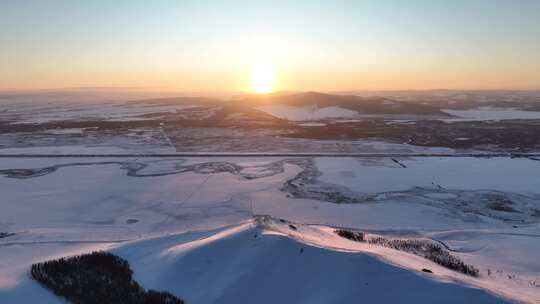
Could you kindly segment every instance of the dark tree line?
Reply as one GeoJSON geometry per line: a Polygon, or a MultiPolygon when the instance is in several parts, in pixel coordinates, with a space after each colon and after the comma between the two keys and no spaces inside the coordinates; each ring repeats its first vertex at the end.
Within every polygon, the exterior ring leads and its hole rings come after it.
{"type": "Polygon", "coordinates": [[[339,236],[346,238],[350,240],[359,242],[363,242],[365,241],[363,232],[355,232],[347,230],[340,229],[335,231],[339,236]]]}
{"type": "Polygon", "coordinates": [[[478,277],[479,275],[479,270],[473,266],[466,264],[458,258],[450,254],[447,250],[443,249],[440,245],[424,240],[394,239],[390,240],[380,237],[369,239],[368,243],[376,244],[395,249],[415,254],[421,256],[438,264],[446,268],[471,276],[478,277]]]}
{"type": "Polygon", "coordinates": [[[45,287],[49,289],[57,295],[63,297],[72,303],[83,304],[184,304],[183,300],[179,299],[170,293],[151,290],[145,291],[133,278],[133,273],[127,261],[110,253],[104,252],[93,252],[93,253],[39,263],[31,265],[31,277],[45,287]]]}
{"type": "Polygon", "coordinates": [[[426,240],[406,239],[388,239],[381,237],[373,237],[366,240],[365,236],[363,232],[357,232],[341,229],[334,231],[338,235],[353,241],[362,242],[366,242],[410,253],[423,257],[436,263],[446,268],[468,275],[476,277],[479,276],[479,270],[473,266],[466,264],[458,258],[454,256],[440,245],[426,240]]]}
{"type": "Polygon", "coordinates": [[[0,238],[4,238],[9,237],[15,235],[15,233],[0,232],[0,238]]]}

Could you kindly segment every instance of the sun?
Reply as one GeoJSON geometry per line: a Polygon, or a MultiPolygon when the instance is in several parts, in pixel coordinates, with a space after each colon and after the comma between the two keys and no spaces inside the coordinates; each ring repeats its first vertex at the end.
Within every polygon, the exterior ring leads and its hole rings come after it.
{"type": "Polygon", "coordinates": [[[257,93],[269,93],[273,91],[274,74],[272,66],[269,64],[258,63],[260,64],[254,64],[251,69],[251,86],[253,91],[257,93]]]}

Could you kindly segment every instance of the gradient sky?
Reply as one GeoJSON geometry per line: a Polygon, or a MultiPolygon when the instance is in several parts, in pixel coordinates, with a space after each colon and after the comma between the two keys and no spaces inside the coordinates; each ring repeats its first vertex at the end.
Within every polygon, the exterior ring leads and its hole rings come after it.
{"type": "Polygon", "coordinates": [[[426,0],[286,1],[192,1],[36,0],[0,0],[0,90],[98,86],[138,86],[189,91],[232,91],[249,89],[249,68],[256,63],[272,64],[277,76],[275,90],[319,90],[450,89],[540,89],[540,0],[426,0]]]}

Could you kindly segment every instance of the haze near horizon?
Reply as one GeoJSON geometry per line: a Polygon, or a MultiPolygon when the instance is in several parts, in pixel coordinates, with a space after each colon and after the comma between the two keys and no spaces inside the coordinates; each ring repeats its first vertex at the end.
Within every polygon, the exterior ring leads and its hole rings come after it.
{"type": "Polygon", "coordinates": [[[332,3],[324,1],[216,1],[208,3],[197,1],[94,1],[82,2],[56,1],[24,1],[4,2],[0,11],[0,68],[0,90],[76,87],[150,87],[181,91],[243,91],[263,93],[282,90],[319,91],[365,90],[469,89],[540,89],[540,2],[531,0],[511,1],[437,1],[340,1],[332,3]]]}

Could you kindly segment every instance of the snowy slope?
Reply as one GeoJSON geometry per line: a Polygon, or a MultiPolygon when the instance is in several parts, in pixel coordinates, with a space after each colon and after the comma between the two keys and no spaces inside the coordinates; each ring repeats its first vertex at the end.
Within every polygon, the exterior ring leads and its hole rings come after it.
{"type": "Polygon", "coordinates": [[[138,242],[117,248],[114,252],[129,260],[135,271],[135,278],[146,287],[169,290],[191,303],[355,303],[359,301],[385,303],[455,303],[464,301],[478,303],[501,303],[506,302],[481,290],[441,281],[385,263],[367,254],[329,249],[305,244],[287,236],[249,223],[245,223],[210,235],[196,233],[138,242]]]}

